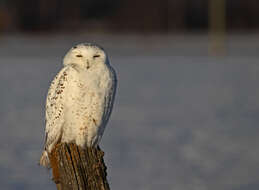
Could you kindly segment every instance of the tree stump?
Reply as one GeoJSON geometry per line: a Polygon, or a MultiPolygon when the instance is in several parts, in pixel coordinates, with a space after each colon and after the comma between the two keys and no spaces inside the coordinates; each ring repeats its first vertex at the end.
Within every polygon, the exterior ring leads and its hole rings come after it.
{"type": "Polygon", "coordinates": [[[109,185],[106,178],[107,174],[106,171],[106,167],[103,159],[104,153],[99,147],[95,148],[91,148],[87,147],[86,148],[82,148],[78,146],[74,143],[58,143],[54,148],[50,155],[50,160],[53,176],[53,180],[56,184],[58,190],[110,190],[109,185]]]}

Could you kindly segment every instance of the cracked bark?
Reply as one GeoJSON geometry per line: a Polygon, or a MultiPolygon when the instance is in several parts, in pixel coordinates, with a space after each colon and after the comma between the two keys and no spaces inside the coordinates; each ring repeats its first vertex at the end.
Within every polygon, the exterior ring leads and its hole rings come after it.
{"type": "Polygon", "coordinates": [[[104,153],[99,147],[95,148],[91,148],[87,147],[86,148],[82,148],[73,143],[61,143],[56,145],[51,153],[50,158],[53,176],[53,180],[56,184],[58,190],[110,190],[108,182],[106,178],[107,174],[106,171],[106,167],[103,159],[104,153]]]}

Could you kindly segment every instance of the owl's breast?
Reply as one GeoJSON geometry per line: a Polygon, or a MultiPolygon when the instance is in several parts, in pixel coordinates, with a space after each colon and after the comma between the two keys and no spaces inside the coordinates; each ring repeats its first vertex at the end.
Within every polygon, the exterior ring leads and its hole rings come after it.
{"type": "Polygon", "coordinates": [[[109,93],[109,89],[112,82],[108,71],[104,68],[96,70],[94,70],[91,72],[84,73],[80,73],[74,76],[70,83],[71,87],[68,96],[67,105],[68,105],[67,109],[69,114],[69,119],[73,119],[80,120],[93,120],[98,125],[102,124],[102,118],[104,113],[105,105],[105,100],[109,93]]]}

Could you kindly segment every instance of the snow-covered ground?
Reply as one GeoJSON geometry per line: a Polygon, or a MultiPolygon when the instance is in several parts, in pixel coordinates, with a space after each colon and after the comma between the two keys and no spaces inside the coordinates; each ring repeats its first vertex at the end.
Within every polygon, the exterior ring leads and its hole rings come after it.
{"type": "Polygon", "coordinates": [[[13,190],[56,189],[49,172],[37,165],[42,149],[44,132],[44,106],[46,93],[50,82],[61,66],[62,57],[69,48],[75,44],[88,41],[101,44],[109,53],[111,62],[117,70],[119,86],[114,111],[101,143],[101,147],[105,152],[105,161],[108,168],[108,177],[112,190],[130,190],[134,189],[145,190],[167,189],[188,190],[240,190],[247,189],[252,190],[259,189],[259,151],[257,147],[259,143],[259,84],[259,36],[232,36],[226,39],[226,57],[211,57],[207,55],[208,43],[208,36],[186,36],[182,35],[174,36],[135,36],[85,35],[81,34],[74,37],[66,35],[56,36],[1,36],[0,41],[0,81],[1,91],[0,124],[1,128],[0,139],[0,179],[1,189],[13,190]]]}

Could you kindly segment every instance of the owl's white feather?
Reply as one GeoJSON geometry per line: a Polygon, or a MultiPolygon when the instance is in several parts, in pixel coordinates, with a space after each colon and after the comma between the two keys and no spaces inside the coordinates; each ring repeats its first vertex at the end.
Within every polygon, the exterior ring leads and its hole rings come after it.
{"type": "Polygon", "coordinates": [[[95,45],[89,44],[80,44],[68,51],[63,61],[64,66],[52,82],[48,92],[46,104],[46,118],[45,141],[44,149],[40,160],[40,164],[46,167],[50,166],[48,155],[52,150],[55,144],[59,142],[74,142],[80,146],[97,146],[100,141],[112,111],[117,84],[116,73],[110,64],[107,56],[103,49],[95,45]]]}

